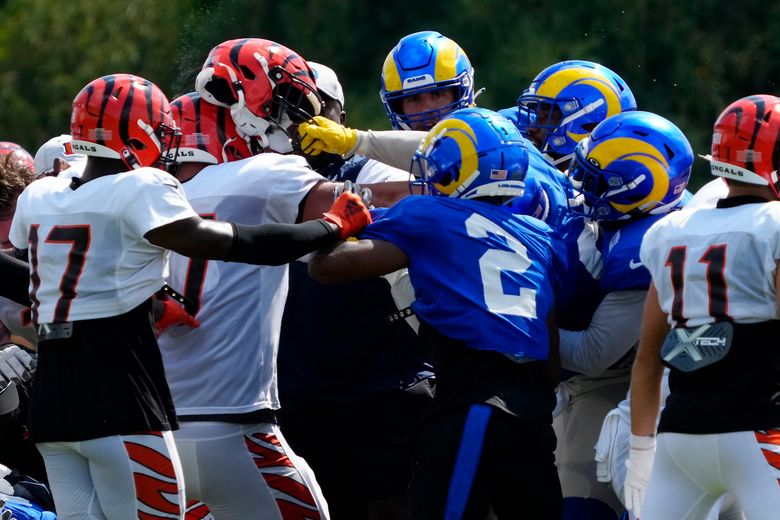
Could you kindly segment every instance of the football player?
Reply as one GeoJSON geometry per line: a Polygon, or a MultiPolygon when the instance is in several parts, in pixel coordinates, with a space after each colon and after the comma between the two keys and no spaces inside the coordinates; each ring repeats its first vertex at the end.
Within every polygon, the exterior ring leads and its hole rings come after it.
{"type": "Polygon", "coordinates": [[[780,98],[769,95],[754,95],[736,101],[725,109],[714,124],[710,162],[712,174],[725,178],[729,188],[728,196],[718,201],[716,207],[679,212],[659,221],[646,232],[639,257],[653,277],[645,306],[640,343],[632,374],[630,451],[625,488],[627,506],[643,519],[705,518],[715,502],[726,492],[732,492],[748,519],[774,519],[780,509],[780,468],[777,455],[780,451],[780,409],[777,390],[780,383],[780,357],[772,339],[778,333],[780,300],[780,235],[777,228],[780,212],[777,171],[780,167],[777,151],[780,141],[780,98]],[[663,365],[669,367],[670,394],[656,428],[663,365]]]}
{"type": "MultiPolygon", "coordinates": [[[[276,376],[276,360],[280,327],[287,289],[288,266],[261,266],[191,258],[172,253],[168,284],[184,296],[184,308],[201,323],[198,328],[172,327],[162,333],[158,340],[181,429],[174,433],[189,498],[205,502],[214,518],[328,518],[327,507],[309,466],[290,449],[275,420],[279,405],[276,376]]],[[[245,225],[295,223],[300,217],[301,208],[315,203],[318,187],[325,180],[309,168],[301,157],[266,153],[253,157],[244,139],[237,132],[228,109],[204,102],[196,92],[172,100],[173,117],[182,133],[176,173],[188,201],[204,219],[228,219],[245,225]]],[[[330,200],[333,187],[325,195],[330,200]]]]}
{"type": "Polygon", "coordinates": [[[85,155],[74,152],[72,148],[72,139],[70,135],[66,134],[53,137],[46,142],[36,151],[34,159],[36,177],[49,176],[56,176],[62,174],[69,177],[79,176],[82,170],[86,159],[85,155]]]}
{"type": "MultiPolygon", "coordinates": [[[[279,352],[279,375],[281,428],[293,449],[309,463],[316,475],[333,517],[359,519],[371,518],[402,519],[408,516],[406,493],[412,469],[412,441],[423,409],[432,398],[428,380],[432,375],[422,343],[408,322],[413,318],[406,302],[399,313],[387,280],[376,278],[345,285],[325,286],[309,278],[307,262],[297,261],[290,264],[290,285],[281,333],[279,352]]],[[[359,155],[344,157],[334,154],[323,153],[306,158],[316,170],[330,180],[355,182],[361,185],[387,181],[409,181],[410,173],[359,155]]],[[[309,61],[323,105],[322,116],[344,124],[346,119],[343,90],[334,71],[328,67],[309,61]]]]}
{"type": "Polygon", "coordinates": [[[581,60],[568,60],[551,65],[539,73],[517,100],[518,110],[528,111],[526,134],[551,162],[563,171],[568,167],[573,157],[574,150],[578,143],[589,135],[597,124],[607,118],[622,112],[636,110],[637,106],[632,92],[621,77],[609,69],[597,63],[581,60]]]}
{"type": "Polygon", "coordinates": [[[586,266],[599,282],[599,288],[605,296],[596,309],[588,326],[582,331],[561,331],[561,366],[578,373],[559,384],[558,394],[565,397],[562,411],[554,420],[559,440],[557,454],[564,496],[589,497],[607,504],[618,514],[623,508],[616,495],[596,479],[596,465],[593,451],[605,416],[625,397],[629,382],[629,367],[638,338],[642,304],[648,288],[650,275],[639,259],[639,247],[646,230],[669,212],[679,208],[688,181],[693,160],[692,151],[683,133],[673,124],[660,116],[648,112],[628,111],[608,118],[597,125],[591,134],[577,145],[568,175],[575,190],[571,202],[573,212],[583,215],[596,232],[593,253],[586,266]]]}
{"type": "MultiPolygon", "coordinates": [[[[614,289],[602,276],[603,271],[599,249],[599,224],[579,211],[570,211],[566,202],[561,202],[561,191],[568,191],[569,182],[565,175],[577,144],[588,137],[597,124],[614,115],[636,109],[634,96],[622,78],[604,66],[584,60],[569,60],[554,64],[541,71],[518,99],[518,113],[528,115],[526,133],[540,151],[561,172],[535,176],[551,199],[551,208],[557,208],[564,217],[549,221],[563,238],[569,259],[565,287],[558,299],[558,323],[560,327],[561,359],[565,381],[558,388],[558,405],[554,424],[558,438],[556,457],[564,496],[566,518],[607,517],[622,509],[617,497],[606,487],[596,481],[593,447],[605,415],[624,397],[628,387],[627,370],[619,377],[609,377],[605,372],[615,361],[613,353],[629,351],[637,339],[611,323],[610,309],[631,308],[624,292],[614,292],[605,300],[604,295],[614,289]]],[[[638,297],[634,300],[636,312],[640,312],[642,299],[638,297]]]]}
{"type": "Polygon", "coordinates": [[[59,514],[68,518],[134,518],[140,515],[182,516],[184,504],[180,465],[171,433],[177,422],[151,320],[151,296],[163,287],[169,249],[191,257],[260,264],[283,264],[311,250],[330,244],[343,232],[352,232],[371,219],[358,196],[346,192],[326,219],[289,226],[255,226],[202,219],[187,201],[178,180],[154,166],[167,166],[179,141],[168,101],[160,89],[147,80],[127,74],[112,74],[92,81],[75,96],[70,126],[74,150],[89,156],[81,178],[45,177],[29,185],[19,198],[10,233],[11,242],[19,249],[26,249],[30,268],[30,299],[38,336],[38,364],[31,402],[30,431],[43,457],[59,514]]]}
{"type": "Polygon", "coordinates": [[[312,156],[324,152],[343,155],[357,153],[401,169],[408,169],[413,155],[427,131],[444,116],[454,110],[474,105],[476,95],[474,89],[474,70],[466,54],[457,43],[435,31],[423,31],[404,36],[386,57],[382,70],[380,96],[394,131],[362,131],[349,128],[323,117],[316,117],[298,127],[303,151],[312,156]]]}
{"type": "Polygon", "coordinates": [[[360,237],[314,257],[309,267],[314,278],[324,282],[341,282],[373,277],[407,266],[417,297],[412,306],[420,321],[420,336],[430,349],[437,376],[436,392],[417,438],[414,471],[410,487],[411,518],[483,518],[491,507],[499,517],[561,518],[561,495],[553,457],[555,441],[551,426],[556,370],[557,330],[554,325],[553,287],[561,258],[557,241],[542,221],[514,214],[501,204],[522,193],[528,163],[527,142],[507,119],[485,109],[464,109],[451,113],[431,129],[416,156],[424,176],[423,190],[436,196],[413,196],[399,202],[360,237]]]}
{"type": "Polygon", "coordinates": [[[10,156],[15,161],[19,163],[22,167],[27,168],[30,172],[34,172],[34,160],[31,154],[21,146],[13,142],[7,141],[0,141],[0,157],[10,156]]]}
{"type": "MultiPolygon", "coordinates": [[[[186,298],[185,307],[201,324],[198,329],[172,327],[159,338],[181,428],[174,436],[180,451],[185,478],[190,494],[206,504],[215,518],[237,516],[250,517],[260,511],[266,518],[284,518],[297,515],[327,517],[327,508],[308,466],[290,450],[275,421],[279,404],[276,362],[280,327],[287,291],[288,266],[261,267],[195,259],[173,254],[169,284],[186,298]],[[259,472],[256,464],[261,446],[275,445],[259,472]],[[239,486],[225,474],[238,475],[239,486]],[[203,457],[205,452],[221,454],[217,457],[203,457]],[[240,372],[246,374],[241,380],[231,375],[240,372]]],[[[266,153],[254,156],[245,138],[270,140],[265,149],[281,149],[282,137],[296,118],[308,118],[323,108],[308,66],[294,51],[272,41],[257,39],[239,39],[222,43],[212,50],[203,67],[210,75],[201,75],[198,85],[208,98],[192,93],[176,99],[173,104],[174,117],[182,132],[182,141],[175,159],[180,163],[174,175],[182,182],[185,195],[198,213],[208,218],[228,219],[245,224],[277,225],[320,218],[343,183],[329,182],[310,168],[301,156],[266,153]],[[231,86],[242,101],[213,102],[223,80],[217,72],[232,78],[231,86]],[[225,56],[237,56],[239,67],[232,61],[224,62],[225,56]],[[248,114],[249,106],[262,111],[248,114]],[[287,84],[278,79],[294,77],[287,84]]],[[[370,184],[379,195],[395,188],[400,196],[408,192],[408,173],[403,182],[370,184]]]]}

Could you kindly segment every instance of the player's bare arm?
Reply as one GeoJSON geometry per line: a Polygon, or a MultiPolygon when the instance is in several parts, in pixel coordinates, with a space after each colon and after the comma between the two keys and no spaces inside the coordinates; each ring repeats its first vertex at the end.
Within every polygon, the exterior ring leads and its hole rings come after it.
{"type": "Polygon", "coordinates": [[[380,276],[408,266],[408,259],[406,255],[400,248],[389,242],[378,240],[360,240],[341,243],[333,249],[321,251],[315,254],[309,263],[309,272],[314,279],[322,283],[332,283],[353,281],[380,276]]]}
{"type": "Polygon", "coordinates": [[[660,405],[661,383],[663,372],[663,366],[660,360],[660,349],[670,328],[665,315],[660,306],[655,286],[651,285],[645,304],[641,329],[639,346],[632,370],[631,389],[631,431],[636,435],[655,435],[656,421],[660,405]]]}
{"type": "MultiPolygon", "coordinates": [[[[327,211],[333,202],[334,191],[341,183],[327,182],[323,181],[314,186],[307,195],[302,210],[301,220],[306,221],[321,218],[323,213],[327,211]]],[[[390,181],[392,182],[380,183],[362,184],[361,188],[371,189],[373,205],[377,207],[389,207],[410,194],[409,183],[401,181],[390,181]]]]}

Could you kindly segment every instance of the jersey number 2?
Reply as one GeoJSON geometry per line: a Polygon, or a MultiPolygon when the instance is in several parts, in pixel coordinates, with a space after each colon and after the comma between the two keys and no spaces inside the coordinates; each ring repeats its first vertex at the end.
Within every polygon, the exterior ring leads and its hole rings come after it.
{"type": "Polygon", "coordinates": [[[512,236],[508,236],[504,230],[491,221],[478,214],[472,214],[465,222],[466,229],[469,236],[478,239],[487,238],[489,233],[504,238],[511,251],[496,249],[489,249],[479,258],[479,264],[485,300],[488,310],[495,313],[518,316],[528,318],[536,318],[536,290],[529,288],[520,288],[519,294],[507,294],[503,291],[502,272],[510,272],[523,273],[531,266],[526,247],[512,236]]]}

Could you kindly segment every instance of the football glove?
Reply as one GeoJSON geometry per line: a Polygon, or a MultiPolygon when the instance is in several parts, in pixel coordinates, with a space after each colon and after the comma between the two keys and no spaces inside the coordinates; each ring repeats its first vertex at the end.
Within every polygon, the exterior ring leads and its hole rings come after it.
{"type": "Polygon", "coordinates": [[[344,191],[336,200],[328,211],[323,214],[324,220],[334,224],[339,228],[339,234],[342,240],[359,233],[365,226],[372,222],[370,211],[363,201],[360,196],[350,191],[344,191]]]}
{"type": "Polygon", "coordinates": [[[334,202],[343,192],[350,192],[360,196],[363,202],[369,209],[373,209],[372,200],[372,192],[370,188],[366,188],[349,180],[339,183],[335,186],[333,196],[334,202]]]}
{"type": "Polygon", "coordinates": [[[35,353],[31,353],[16,345],[12,344],[8,344],[1,348],[0,353],[0,376],[7,381],[12,381],[19,386],[26,384],[31,381],[37,365],[37,361],[35,353]]]}
{"type": "Polygon", "coordinates": [[[652,470],[656,446],[656,438],[651,436],[639,436],[631,433],[629,457],[625,462],[627,470],[624,486],[624,506],[638,518],[641,516],[641,511],[652,470]]]}
{"type": "Polygon", "coordinates": [[[163,305],[162,314],[155,323],[155,327],[159,334],[171,326],[188,326],[197,329],[200,325],[199,321],[185,311],[183,306],[169,298],[160,301],[163,305]]]}
{"type": "Polygon", "coordinates": [[[344,155],[350,152],[355,146],[357,138],[357,131],[321,116],[316,116],[309,122],[301,123],[298,128],[301,149],[305,155],[316,156],[323,152],[344,155]]]}

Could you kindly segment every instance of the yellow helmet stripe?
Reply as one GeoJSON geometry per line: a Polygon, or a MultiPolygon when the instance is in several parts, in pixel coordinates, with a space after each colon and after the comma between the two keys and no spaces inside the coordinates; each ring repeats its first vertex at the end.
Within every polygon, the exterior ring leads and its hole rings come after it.
{"type": "Polygon", "coordinates": [[[440,192],[449,196],[477,169],[478,163],[476,148],[477,141],[476,136],[471,127],[464,121],[454,118],[449,118],[441,121],[427,134],[421,146],[424,151],[432,144],[434,139],[441,139],[450,138],[456,143],[459,149],[461,162],[458,178],[453,180],[447,186],[434,183],[434,187],[440,192]]]}
{"type": "Polygon", "coordinates": [[[397,66],[393,57],[393,52],[391,51],[386,58],[382,70],[382,75],[384,82],[386,91],[391,92],[402,91],[402,84],[397,66]]]}
{"type": "Polygon", "coordinates": [[[647,180],[652,183],[652,189],[646,197],[635,203],[627,205],[610,203],[616,210],[623,213],[627,213],[646,204],[651,201],[661,201],[669,189],[669,178],[668,174],[669,164],[663,154],[652,145],[642,140],[631,138],[613,138],[599,144],[590,150],[587,157],[596,160],[602,169],[608,169],[609,164],[617,160],[632,160],[644,164],[652,178],[647,180]],[[627,154],[626,150],[631,150],[627,154]]]}
{"type": "Polygon", "coordinates": [[[440,40],[435,63],[434,79],[436,82],[453,79],[457,76],[457,63],[462,51],[458,45],[452,39],[444,38],[440,40]]]}

